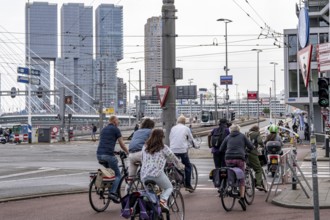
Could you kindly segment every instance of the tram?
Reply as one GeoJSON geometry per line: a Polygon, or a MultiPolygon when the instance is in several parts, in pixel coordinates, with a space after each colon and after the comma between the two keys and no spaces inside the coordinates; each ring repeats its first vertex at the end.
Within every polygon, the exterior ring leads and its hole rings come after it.
{"type": "MultiPolygon", "coordinates": [[[[216,120],[215,122],[216,117],[216,113],[215,110],[202,110],[200,116],[201,114],[200,125],[203,126],[215,126],[216,124],[216,120]]],[[[218,109],[217,112],[217,117],[218,121],[223,118],[226,118],[226,109],[218,109]]],[[[234,110],[233,109],[229,109],[229,114],[228,119],[229,121],[233,120],[231,118],[232,114],[230,114],[234,112],[234,110]]]]}

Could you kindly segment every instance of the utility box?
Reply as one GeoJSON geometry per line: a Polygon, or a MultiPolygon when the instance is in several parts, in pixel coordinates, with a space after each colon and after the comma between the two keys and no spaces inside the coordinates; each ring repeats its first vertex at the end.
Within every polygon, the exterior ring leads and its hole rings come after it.
{"type": "Polygon", "coordinates": [[[38,131],[38,143],[50,143],[51,141],[51,128],[39,128],[38,131]]]}

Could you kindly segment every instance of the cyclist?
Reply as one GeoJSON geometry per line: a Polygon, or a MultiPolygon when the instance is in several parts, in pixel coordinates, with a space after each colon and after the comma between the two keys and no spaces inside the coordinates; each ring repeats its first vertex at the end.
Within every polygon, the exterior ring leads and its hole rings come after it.
{"type": "Polygon", "coordinates": [[[170,148],[177,157],[181,159],[181,161],[185,166],[185,186],[186,190],[191,191],[195,190],[192,188],[191,184],[191,164],[189,158],[188,151],[189,143],[191,143],[195,146],[194,140],[192,134],[187,126],[185,126],[186,119],[184,116],[180,116],[177,120],[177,125],[171,128],[170,134],[169,137],[170,144],[170,148]]]}
{"type": "Polygon", "coordinates": [[[249,163],[251,167],[255,172],[256,184],[256,188],[259,190],[265,190],[264,187],[262,179],[262,168],[259,159],[258,155],[264,155],[264,145],[260,134],[259,127],[256,125],[250,128],[248,135],[249,138],[255,147],[248,155],[248,157],[249,163]],[[260,152],[261,150],[260,154],[258,150],[259,145],[261,147],[260,152]]]}
{"type": "Polygon", "coordinates": [[[118,165],[118,161],[115,155],[114,156],[114,151],[117,140],[122,150],[129,154],[128,150],[123,141],[121,133],[118,127],[119,125],[119,119],[114,115],[109,118],[109,124],[103,128],[100,134],[99,143],[97,150],[97,159],[107,161],[109,166],[115,173],[116,178],[111,187],[109,197],[113,200],[118,202],[121,200],[117,194],[117,190],[120,180],[121,176],[120,171],[118,165]]]}
{"type": "Polygon", "coordinates": [[[138,167],[136,164],[137,162],[141,162],[142,152],[142,148],[146,141],[150,136],[151,132],[155,125],[154,121],[148,118],[145,118],[141,124],[141,128],[135,131],[133,135],[132,139],[129,145],[129,176],[133,176],[136,175],[138,167]]]}
{"type": "Polygon", "coordinates": [[[155,181],[158,186],[163,189],[162,193],[160,196],[160,204],[163,208],[168,210],[167,201],[173,190],[172,184],[164,172],[164,168],[167,161],[173,162],[177,168],[183,169],[182,165],[174,154],[167,145],[163,144],[164,133],[162,129],[154,129],[152,132],[150,137],[145,144],[142,150],[142,157],[141,178],[143,183],[147,180],[151,180],[155,181]]]}
{"type": "Polygon", "coordinates": [[[219,153],[219,148],[221,144],[220,142],[218,146],[212,146],[212,142],[211,140],[213,135],[214,135],[220,131],[224,131],[224,133],[222,136],[225,138],[228,134],[229,136],[229,132],[227,120],[227,119],[222,118],[224,119],[220,119],[219,127],[218,128],[214,128],[208,135],[208,144],[209,148],[212,148],[211,153],[212,151],[215,168],[225,167],[224,155],[219,153]]]}
{"type": "MultiPolygon", "coordinates": [[[[234,166],[240,168],[243,172],[244,174],[245,168],[246,149],[247,147],[250,151],[251,150],[255,149],[253,145],[244,134],[240,133],[240,129],[239,125],[235,124],[233,124],[229,127],[230,133],[225,139],[222,143],[220,147],[220,153],[225,153],[225,161],[227,166],[234,166]]],[[[245,187],[245,178],[241,179],[239,186],[240,194],[240,196],[239,203],[244,211],[246,211],[246,205],[244,201],[245,187]]]]}

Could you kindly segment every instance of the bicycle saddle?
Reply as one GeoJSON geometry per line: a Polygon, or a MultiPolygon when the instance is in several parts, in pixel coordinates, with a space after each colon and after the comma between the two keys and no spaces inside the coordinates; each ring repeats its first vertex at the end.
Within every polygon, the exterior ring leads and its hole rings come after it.
{"type": "Polygon", "coordinates": [[[158,184],[154,181],[152,180],[147,180],[143,183],[147,186],[148,185],[153,185],[153,186],[158,184]]]}

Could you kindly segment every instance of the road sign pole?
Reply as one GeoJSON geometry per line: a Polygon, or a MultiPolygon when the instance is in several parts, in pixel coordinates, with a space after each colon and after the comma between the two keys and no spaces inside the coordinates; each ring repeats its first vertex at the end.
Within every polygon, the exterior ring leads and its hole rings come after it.
{"type": "MultiPolygon", "coordinates": [[[[30,80],[31,74],[29,74],[28,73],[29,82],[27,86],[28,86],[28,142],[31,143],[32,141],[32,128],[31,103],[31,87],[30,80]]],[[[28,9],[27,7],[28,13],[28,50],[28,65],[29,73],[30,73],[31,69],[31,52],[30,54],[31,49],[30,46],[31,46],[30,42],[31,44],[30,23],[30,17],[31,19],[30,12],[30,3],[28,0],[28,9]]]]}

